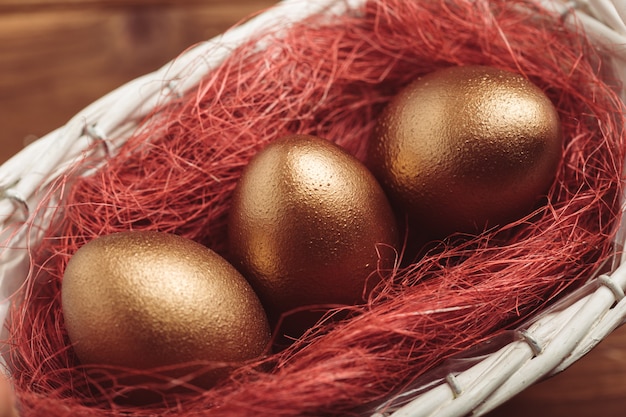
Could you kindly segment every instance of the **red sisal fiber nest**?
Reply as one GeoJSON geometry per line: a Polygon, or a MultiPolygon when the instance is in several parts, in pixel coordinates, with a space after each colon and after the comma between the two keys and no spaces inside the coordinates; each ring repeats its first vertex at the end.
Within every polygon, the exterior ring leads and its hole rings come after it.
{"type": "Polygon", "coordinates": [[[596,51],[582,35],[564,27],[559,19],[527,0],[370,0],[361,8],[340,16],[315,16],[276,33],[259,34],[206,76],[195,90],[171,104],[158,109],[107,163],[87,158],[74,172],[91,172],[85,176],[64,177],[58,188],[66,189],[57,220],[34,255],[33,274],[12,313],[10,361],[22,416],[224,416],[358,415],[404,389],[448,359],[516,326],[566,292],[581,286],[614,256],[613,242],[620,213],[622,166],[626,152],[623,136],[623,107],[596,51]],[[114,401],[127,390],[103,370],[101,379],[87,376],[70,349],[60,309],[60,285],[66,262],[79,247],[96,236],[130,229],[172,232],[196,240],[228,258],[226,247],[226,220],[230,195],[249,159],[266,144],[287,133],[313,134],[334,141],[362,160],[377,115],[393,95],[415,77],[449,65],[489,65],[522,73],[546,92],[559,111],[565,140],[562,163],[545,205],[520,221],[477,236],[458,236],[437,244],[421,258],[402,258],[392,271],[379,271],[384,280],[365,305],[336,308],[335,312],[349,319],[324,321],[287,348],[239,368],[222,384],[206,392],[194,392],[145,407],[134,407],[114,401]]]}

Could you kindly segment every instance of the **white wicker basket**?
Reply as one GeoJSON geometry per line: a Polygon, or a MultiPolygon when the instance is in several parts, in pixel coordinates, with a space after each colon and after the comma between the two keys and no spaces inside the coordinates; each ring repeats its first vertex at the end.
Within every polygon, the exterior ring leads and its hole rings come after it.
{"type": "MultiPolygon", "coordinates": [[[[101,150],[113,154],[138,124],[155,106],[192,88],[208,70],[216,66],[239,44],[253,34],[271,27],[278,21],[284,25],[314,13],[341,13],[350,7],[359,5],[363,0],[287,0],[241,26],[189,50],[156,72],[140,77],[103,97],[79,113],[65,125],[30,145],[0,167],[0,283],[0,323],[5,322],[8,305],[7,296],[23,283],[29,273],[29,249],[40,241],[42,232],[54,214],[54,207],[38,207],[60,175],[76,161],[82,159],[95,140],[103,143],[101,150]]],[[[385,405],[385,411],[395,417],[482,415],[491,410],[537,381],[563,370],[587,353],[626,319],[626,266],[617,261],[614,272],[591,279],[587,285],[510,335],[510,340],[503,343],[499,349],[483,355],[473,351],[464,362],[448,363],[435,371],[440,378],[429,375],[428,382],[385,405]]],[[[585,31],[601,50],[610,51],[609,63],[626,84],[626,0],[590,0],[584,1],[536,0],[545,6],[553,8],[566,19],[573,19],[583,24],[585,31]]],[[[626,227],[622,227],[617,244],[622,248],[626,235],[626,227]]],[[[0,341],[5,340],[7,334],[0,334],[0,341]]]]}

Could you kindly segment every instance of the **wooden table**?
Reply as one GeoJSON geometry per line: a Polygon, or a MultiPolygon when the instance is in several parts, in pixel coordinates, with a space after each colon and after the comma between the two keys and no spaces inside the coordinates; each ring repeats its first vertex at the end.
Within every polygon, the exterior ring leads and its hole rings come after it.
{"type": "MultiPolygon", "coordinates": [[[[156,69],[192,44],[218,34],[243,17],[274,4],[273,0],[0,0],[0,163],[19,150],[23,145],[63,124],[83,107],[124,82],[156,69]]],[[[584,417],[595,415],[606,417],[623,417],[626,412],[626,328],[617,331],[584,358],[561,374],[534,386],[491,413],[490,417],[512,417],[533,415],[537,417],[584,417]]]]}

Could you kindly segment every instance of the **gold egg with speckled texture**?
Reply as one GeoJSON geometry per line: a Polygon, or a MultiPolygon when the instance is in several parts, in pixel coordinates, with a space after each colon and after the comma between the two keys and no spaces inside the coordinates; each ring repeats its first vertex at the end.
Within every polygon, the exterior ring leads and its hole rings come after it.
{"type": "Polygon", "coordinates": [[[540,88],[519,74],[485,66],[461,66],[443,69],[420,77],[400,91],[391,101],[380,116],[368,149],[367,164],[379,180],[396,206],[410,217],[412,226],[420,228],[432,237],[440,238],[455,232],[478,233],[486,228],[504,225],[529,213],[546,193],[554,180],[562,152],[561,128],[557,110],[540,88]]]}
{"type": "Polygon", "coordinates": [[[229,244],[233,263],[251,283],[259,295],[271,317],[298,307],[322,304],[350,304],[362,302],[368,291],[377,281],[377,267],[387,268],[393,265],[398,242],[398,232],[393,212],[384,192],[374,177],[361,162],[337,145],[325,139],[306,135],[290,135],[276,140],[259,152],[244,170],[233,196],[229,222],[229,244]]]}
{"type": "MultiPolygon", "coordinates": [[[[144,370],[194,362],[221,363],[231,366],[261,356],[268,346],[270,338],[269,326],[265,312],[257,296],[242,275],[222,257],[199,243],[173,234],[143,231],[130,231],[101,236],[92,240],[80,248],[71,258],[64,273],[62,284],[62,309],[69,338],[81,363],[144,370]]],[[[198,382],[203,386],[211,386],[225,372],[213,372],[198,382]]]]}

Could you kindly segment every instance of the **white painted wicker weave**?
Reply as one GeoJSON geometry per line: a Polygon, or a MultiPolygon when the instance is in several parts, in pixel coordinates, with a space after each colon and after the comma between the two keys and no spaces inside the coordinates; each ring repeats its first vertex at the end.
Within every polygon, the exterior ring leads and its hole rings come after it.
{"type": "MultiPolygon", "coordinates": [[[[191,89],[207,71],[216,66],[239,44],[253,34],[280,23],[286,25],[313,13],[342,13],[348,8],[360,4],[364,0],[285,0],[274,8],[216,38],[195,46],[159,70],[136,79],[103,97],[73,117],[67,124],[28,146],[0,167],[0,324],[5,322],[8,305],[7,297],[27,278],[29,269],[29,249],[40,241],[42,233],[54,212],[54,207],[38,207],[58,178],[76,161],[82,158],[96,140],[102,143],[100,150],[113,154],[154,106],[191,89]]],[[[584,355],[626,320],[626,264],[618,267],[610,274],[591,278],[587,285],[520,329],[510,334],[511,338],[485,354],[469,353],[466,360],[459,359],[436,370],[423,385],[382,406],[386,414],[397,417],[482,415],[539,380],[562,371],[584,355]]],[[[586,32],[599,48],[610,52],[608,63],[626,84],[626,0],[589,0],[585,1],[535,0],[545,6],[553,8],[566,19],[582,23],[586,32]]],[[[617,244],[620,248],[625,245],[626,229],[623,225],[617,244]]],[[[0,333],[0,346],[8,335],[0,333]]]]}

